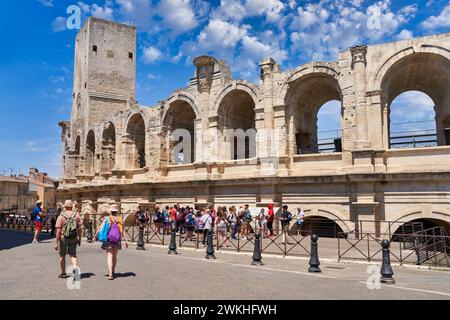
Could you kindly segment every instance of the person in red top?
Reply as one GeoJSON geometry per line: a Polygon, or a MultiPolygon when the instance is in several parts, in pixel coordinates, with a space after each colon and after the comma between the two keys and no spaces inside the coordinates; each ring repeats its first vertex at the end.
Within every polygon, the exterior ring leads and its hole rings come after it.
{"type": "Polygon", "coordinates": [[[274,206],[273,204],[269,204],[268,207],[267,225],[267,229],[268,228],[270,232],[270,236],[272,236],[274,235],[273,230],[273,224],[275,216],[275,214],[274,209],[273,211],[274,206]]]}
{"type": "Polygon", "coordinates": [[[175,228],[176,221],[177,217],[178,206],[175,204],[170,210],[169,212],[172,224],[172,229],[175,228]]]}

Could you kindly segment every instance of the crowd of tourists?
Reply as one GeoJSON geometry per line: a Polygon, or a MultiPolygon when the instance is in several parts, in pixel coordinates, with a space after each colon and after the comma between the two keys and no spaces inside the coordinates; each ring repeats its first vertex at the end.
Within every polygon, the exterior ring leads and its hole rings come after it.
{"type": "MultiPolygon", "coordinates": [[[[150,225],[154,232],[160,234],[169,234],[173,230],[182,234],[186,234],[187,239],[192,241],[195,234],[198,241],[205,245],[206,237],[209,231],[216,233],[219,239],[223,243],[225,247],[229,247],[228,239],[235,240],[240,239],[245,240],[249,239],[254,228],[264,237],[273,237],[275,233],[274,229],[275,213],[273,204],[268,205],[267,209],[263,208],[256,214],[252,214],[248,204],[239,207],[233,206],[228,207],[224,206],[215,208],[212,206],[208,208],[196,206],[182,206],[179,203],[172,206],[156,207],[152,213],[138,206],[136,213],[136,222],[141,226],[150,225]]],[[[296,219],[296,226],[299,233],[304,220],[304,211],[299,207],[295,216],[288,211],[288,206],[284,205],[282,209],[279,219],[281,223],[282,231],[289,231],[289,226],[292,220],[296,219]]]]}
{"type": "MultiPolygon", "coordinates": [[[[218,239],[225,247],[229,246],[229,240],[246,240],[250,238],[252,233],[257,231],[264,237],[271,237],[275,235],[274,229],[275,213],[273,205],[268,205],[267,209],[263,207],[257,214],[253,215],[248,204],[238,207],[234,206],[213,208],[213,206],[206,208],[176,205],[163,207],[165,208],[156,207],[152,214],[138,206],[136,210],[136,223],[142,228],[149,225],[155,233],[168,234],[173,231],[186,235],[186,239],[193,241],[196,234],[196,240],[205,245],[208,232],[217,232],[218,239]]],[[[56,231],[55,250],[59,252],[61,273],[59,278],[66,278],[66,255],[70,256],[74,271],[78,266],[77,247],[81,245],[82,229],[81,217],[76,208],[76,203],[66,200],[64,205],[60,204],[57,215],[51,223],[56,231]]],[[[94,239],[102,243],[101,247],[106,253],[108,271],[106,275],[109,280],[114,280],[118,253],[122,246],[123,240],[128,249],[128,241],[124,226],[124,222],[118,206],[114,204],[103,217],[100,224],[95,233],[94,239]]],[[[300,232],[304,221],[304,211],[299,207],[295,216],[288,211],[288,206],[284,205],[278,218],[281,223],[283,238],[283,244],[286,240],[286,232],[290,230],[291,220],[296,219],[297,232],[300,232]]],[[[42,226],[44,214],[41,208],[42,203],[38,201],[32,215],[35,225],[35,231],[33,243],[39,243],[38,239],[42,226]]]]}

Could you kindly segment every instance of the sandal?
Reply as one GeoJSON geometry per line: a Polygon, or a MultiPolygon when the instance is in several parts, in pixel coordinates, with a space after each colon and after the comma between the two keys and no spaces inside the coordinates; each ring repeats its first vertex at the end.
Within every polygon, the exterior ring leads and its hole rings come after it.
{"type": "Polygon", "coordinates": [[[63,273],[62,273],[58,276],[60,279],[64,279],[67,278],[67,274],[63,273]]]}
{"type": "Polygon", "coordinates": [[[114,280],[114,276],[108,276],[108,278],[106,279],[110,280],[114,280]]]}

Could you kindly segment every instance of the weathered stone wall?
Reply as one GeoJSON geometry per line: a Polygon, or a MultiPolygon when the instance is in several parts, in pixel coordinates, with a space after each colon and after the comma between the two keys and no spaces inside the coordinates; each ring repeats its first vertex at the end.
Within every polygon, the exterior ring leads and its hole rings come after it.
{"type": "Polygon", "coordinates": [[[450,34],[433,36],[373,46],[357,46],[341,53],[337,62],[312,62],[283,72],[273,59],[267,58],[260,63],[260,80],[258,84],[232,79],[230,70],[224,62],[203,55],[194,60],[196,71],[187,88],[176,89],[171,96],[154,107],[139,106],[135,101],[135,28],[91,18],[77,36],[74,82],[74,101],[71,123],[63,122],[64,174],[59,197],[70,197],[89,204],[99,211],[114,202],[122,203],[123,210],[131,210],[138,203],[150,206],[172,204],[176,202],[203,205],[261,205],[286,203],[292,208],[302,206],[308,216],[320,216],[339,220],[343,229],[354,230],[363,221],[372,221],[368,229],[384,233],[385,225],[379,221],[426,218],[450,222],[450,147],[446,145],[442,129],[450,124],[450,34]],[[409,90],[424,91],[435,101],[438,138],[438,147],[396,150],[389,147],[389,106],[396,95],[409,90]],[[315,154],[317,139],[317,110],[329,100],[339,100],[342,104],[341,122],[342,152],[327,154],[315,154]],[[227,128],[257,129],[255,158],[233,160],[228,154],[232,140],[223,135],[227,128]],[[175,129],[187,129],[196,137],[193,163],[175,164],[170,160],[172,147],[178,143],[170,140],[175,129]],[[87,161],[91,162],[90,154],[86,152],[88,131],[95,134],[94,173],[86,175],[87,161]],[[115,134],[115,144],[108,143],[104,133],[113,126],[115,134]],[[101,164],[105,159],[105,149],[115,154],[113,163],[101,164]],[[261,133],[265,130],[277,131],[267,137],[261,133]],[[306,146],[306,152],[297,153],[306,146]]]}

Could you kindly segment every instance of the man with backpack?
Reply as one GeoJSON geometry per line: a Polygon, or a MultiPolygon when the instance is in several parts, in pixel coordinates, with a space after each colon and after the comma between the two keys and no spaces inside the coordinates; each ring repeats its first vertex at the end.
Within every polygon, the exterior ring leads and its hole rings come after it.
{"type": "Polygon", "coordinates": [[[58,278],[66,278],[66,255],[69,254],[74,269],[77,268],[78,262],[76,250],[77,248],[81,243],[81,219],[79,214],[73,211],[73,205],[71,201],[67,200],[64,205],[65,210],[60,214],[56,222],[56,239],[55,250],[59,251],[61,272],[58,278]]]}

